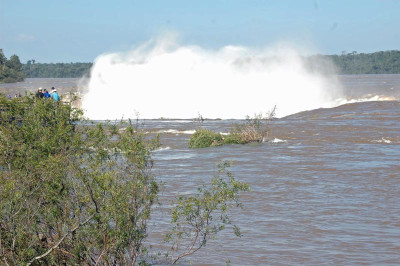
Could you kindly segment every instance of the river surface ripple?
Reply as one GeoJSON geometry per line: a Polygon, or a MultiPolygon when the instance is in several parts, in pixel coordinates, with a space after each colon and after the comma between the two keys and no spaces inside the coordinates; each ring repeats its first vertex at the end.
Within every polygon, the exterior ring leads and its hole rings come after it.
{"type": "Polygon", "coordinates": [[[191,131],[200,126],[227,133],[233,124],[241,121],[206,121],[201,125],[188,121],[145,121],[145,127],[160,132],[164,132],[161,136],[162,148],[154,153],[155,173],[164,184],[160,199],[161,205],[154,214],[150,231],[150,242],[157,243],[161,238],[159,232],[167,229],[169,220],[167,209],[169,203],[176,195],[195,192],[196,188],[210,180],[217,169],[216,164],[224,159],[233,162],[231,170],[238,179],[251,184],[251,192],[240,195],[244,208],[232,212],[234,222],[242,228],[243,237],[237,238],[228,230],[215,240],[210,241],[205,248],[185,263],[222,265],[229,260],[235,265],[337,264],[341,265],[358,264],[397,264],[400,260],[400,103],[396,101],[347,104],[336,108],[315,110],[294,115],[271,122],[272,142],[255,145],[231,145],[201,149],[188,149],[187,144],[191,131]]]}

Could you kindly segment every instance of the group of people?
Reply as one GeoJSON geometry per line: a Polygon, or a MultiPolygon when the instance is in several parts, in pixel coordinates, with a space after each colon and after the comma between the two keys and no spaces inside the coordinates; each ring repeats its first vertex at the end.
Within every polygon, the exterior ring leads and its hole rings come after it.
{"type": "MultiPolygon", "coordinates": [[[[16,93],[14,96],[14,98],[21,98],[22,97],[21,93],[16,93]]],[[[9,93],[7,96],[7,99],[11,99],[12,97],[9,93]]]]}
{"type": "Polygon", "coordinates": [[[38,99],[43,98],[46,100],[50,98],[57,102],[60,101],[60,97],[57,91],[53,86],[51,89],[51,93],[49,93],[46,89],[42,90],[42,88],[39,88],[36,94],[36,96],[38,99]]]}

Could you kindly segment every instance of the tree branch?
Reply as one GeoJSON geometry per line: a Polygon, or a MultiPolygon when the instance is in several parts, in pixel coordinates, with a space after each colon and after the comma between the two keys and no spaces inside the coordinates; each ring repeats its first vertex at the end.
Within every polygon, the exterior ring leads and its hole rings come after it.
{"type": "Polygon", "coordinates": [[[57,243],[46,252],[39,256],[35,257],[26,264],[26,266],[28,266],[32,264],[35,261],[43,258],[49,254],[59,246],[64,240],[68,235],[74,232],[82,226],[89,222],[95,215],[97,213],[93,213],[89,218],[82,223],[80,223],[71,230],[66,233],[57,243]]]}
{"type": "MultiPolygon", "coordinates": [[[[179,260],[184,257],[192,254],[196,252],[201,248],[203,247],[206,239],[208,235],[206,230],[203,235],[203,240],[202,238],[201,242],[197,248],[193,249],[198,238],[200,231],[201,233],[201,228],[199,228],[199,226],[196,221],[195,229],[196,227],[196,234],[191,246],[188,250],[188,251],[178,256],[171,264],[171,265],[175,265],[178,261],[179,260]]],[[[209,210],[207,213],[206,217],[206,221],[207,227],[209,224],[209,218],[211,214],[212,210],[209,210]]]]}
{"type": "Polygon", "coordinates": [[[175,265],[178,261],[179,260],[184,257],[192,254],[199,250],[202,246],[203,247],[205,239],[206,239],[207,234],[205,233],[203,237],[203,239],[199,245],[196,249],[192,250],[194,246],[195,242],[196,241],[198,237],[199,231],[197,231],[196,234],[195,241],[193,243],[192,247],[186,252],[180,255],[173,261],[171,265],[175,265]]]}
{"type": "Polygon", "coordinates": [[[3,248],[2,247],[2,242],[1,229],[0,231],[0,248],[1,254],[0,254],[3,258],[6,265],[9,266],[9,264],[8,264],[6,256],[3,248]]]}

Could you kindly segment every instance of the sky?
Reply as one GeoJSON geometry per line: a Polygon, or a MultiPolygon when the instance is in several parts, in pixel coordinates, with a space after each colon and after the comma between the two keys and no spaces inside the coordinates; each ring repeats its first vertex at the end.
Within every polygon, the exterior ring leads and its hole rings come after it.
{"type": "Polygon", "coordinates": [[[0,0],[0,46],[7,57],[17,53],[23,63],[31,59],[43,63],[72,62],[92,62],[99,55],[110,52],[127,51],[136,47],[145,42],[171,31],[178,36],[181,45],[197,45],[207,49],[216,49],[229,45],[236,45],[257,48],[267,47],[279,43],[288,43],[305,51],[324,54],[340,54],[344,51],[350,52],[354,51],[367,53],[384,50],[400,50],[400,0],[230,0],[144,0],[140,1],[129,0],[0,0]]]}

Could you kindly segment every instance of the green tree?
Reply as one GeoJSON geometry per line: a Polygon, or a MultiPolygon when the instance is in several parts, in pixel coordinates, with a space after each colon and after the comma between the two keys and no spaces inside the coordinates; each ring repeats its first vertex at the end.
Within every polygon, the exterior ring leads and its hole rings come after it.
{"type": "Polygon", "coordinates": [[[6,63],[6,64],[9,68],[14,69],[14,70],[19,72],[22,71],[22,65],[18,56],[14,54],[10,58],[6,63]]]}
{"type": "Polygon", "coordinates": [[[18,56],[16,55],[11,56],[10,60],[9,60],[4,56],[3,51],[4,50],[0,49],[0,83],[7,83],[21,81],[24,79],[24,75],[22,71],[22,65],[19,60],[18,56]]]}

